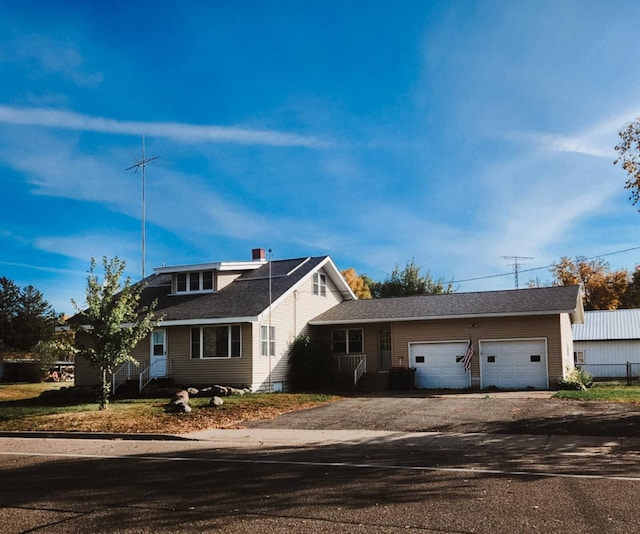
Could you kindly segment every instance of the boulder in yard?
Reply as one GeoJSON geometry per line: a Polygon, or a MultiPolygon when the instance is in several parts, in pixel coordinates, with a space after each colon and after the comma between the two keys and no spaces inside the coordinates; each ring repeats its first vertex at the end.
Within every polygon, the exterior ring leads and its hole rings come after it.
{"type": "Polygon", "coordinates": [[[224,404],[224,400],[220,397],[216,396],[213,396],[210,401],[210,406],[216,407],[216,408],[221,406],[224,404]]]}

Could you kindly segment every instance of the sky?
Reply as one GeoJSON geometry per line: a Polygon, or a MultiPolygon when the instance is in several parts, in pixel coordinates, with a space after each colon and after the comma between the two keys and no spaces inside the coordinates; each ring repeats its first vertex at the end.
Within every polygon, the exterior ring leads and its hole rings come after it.
{"type": "Polygon", "coordinates": [[[638,1],[384,1],[228,0],[206,1],[40,1],[0,2],[0,273],[20,286],[33,285],[58,312],[73,313],[72,298],[82,304],[91,258],[121,258],[133,282],[142,276],[142,170],[129,169],[144,158],[153,158],[144,171],[145,275],[164,265],[251,260],[251,248],[271,249],[272,259],[330,255],[340,270],[350,267],[379,281],[411,260],[432,276],[452,283],[457,292],[515,288],[514,257],[521,257],[519,282],[552,280],[548,266],[564,256],[604,257],[612,268],[633,269],[640,260],[640,216],[624,187],[626,173],[614,163],[619,130],[640,115],[640,63],[637,57],[638,1]]]}

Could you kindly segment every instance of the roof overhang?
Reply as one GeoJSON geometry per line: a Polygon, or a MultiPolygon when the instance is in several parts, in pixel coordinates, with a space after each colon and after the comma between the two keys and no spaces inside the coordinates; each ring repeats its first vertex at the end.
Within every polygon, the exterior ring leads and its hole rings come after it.
{"type": "Polygon", "coordinates": [[[554,311],[531,312],[480,314],[450,315],[427,316],[405,317],[383,317],[363,319],[327,320],[313,320],[309,321],[310,325],[315,326],[353,324],[366,324],[390,322],[432,321],[441,320],[452,320],[456,319],[463,320],[474,320],[484,318],[522,317],[531,316],[556,315],[566,313],[571,315],[572,311],[564,310],[554,311]]]}
{"type": "Polygon", "coordinates": [[[187,272],[211,270],[224,271],[253,270],[258,268],[267,263],[267,259],[263,260],[260,260],[244,262],[218,262],[198,264],[158,267],[154,268],[154,272],[158,274],[167,274],[187,272]]]}
{"type": "Polygon", "coordinates": [[[226,324],[249,323],[255,322],[259,319],[254,316],[247,316],[245,317],[234,317],[212,318],[193,319],[175,320],[162,320],[158,321],[156,326],[160,328],[172,326],[191,326],[214,325],[226,324]]]}

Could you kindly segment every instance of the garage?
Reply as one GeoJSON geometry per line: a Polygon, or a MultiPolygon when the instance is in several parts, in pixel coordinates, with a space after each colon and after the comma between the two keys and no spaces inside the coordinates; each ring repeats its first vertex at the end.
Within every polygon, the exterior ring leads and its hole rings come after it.
{"type": "Polygon", "coordinates": [[[460,389],[470,387],[470,373],[464,369],[463,359],[468,345],[468,341],[456,342],[415,343],[410,345],[410,365],[416,369],[415,376],[415,384],[416,388],[433,389],[460,389]]]}
{"type": "Polygon", "coordinates": [[[481,383],[482,388],[496,387],[503,389],[525,389],[529,388],[548,389],[547,355],[546,344],[546,339],[527,339],[519,340],[480,341],[481,383]]]}

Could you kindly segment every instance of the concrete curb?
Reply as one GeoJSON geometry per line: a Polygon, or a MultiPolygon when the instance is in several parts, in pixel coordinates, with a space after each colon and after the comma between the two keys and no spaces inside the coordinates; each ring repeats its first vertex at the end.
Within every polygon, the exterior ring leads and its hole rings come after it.
{"type": "Polygon", "coordinates": [[[166,434],[131,433],[81,432],[36,431],[0,431],[0,438],[13,438],[68,439],[93,439],[116,440],[162,441],[193,441],[193,438],[178,435],[166,434]]]}

